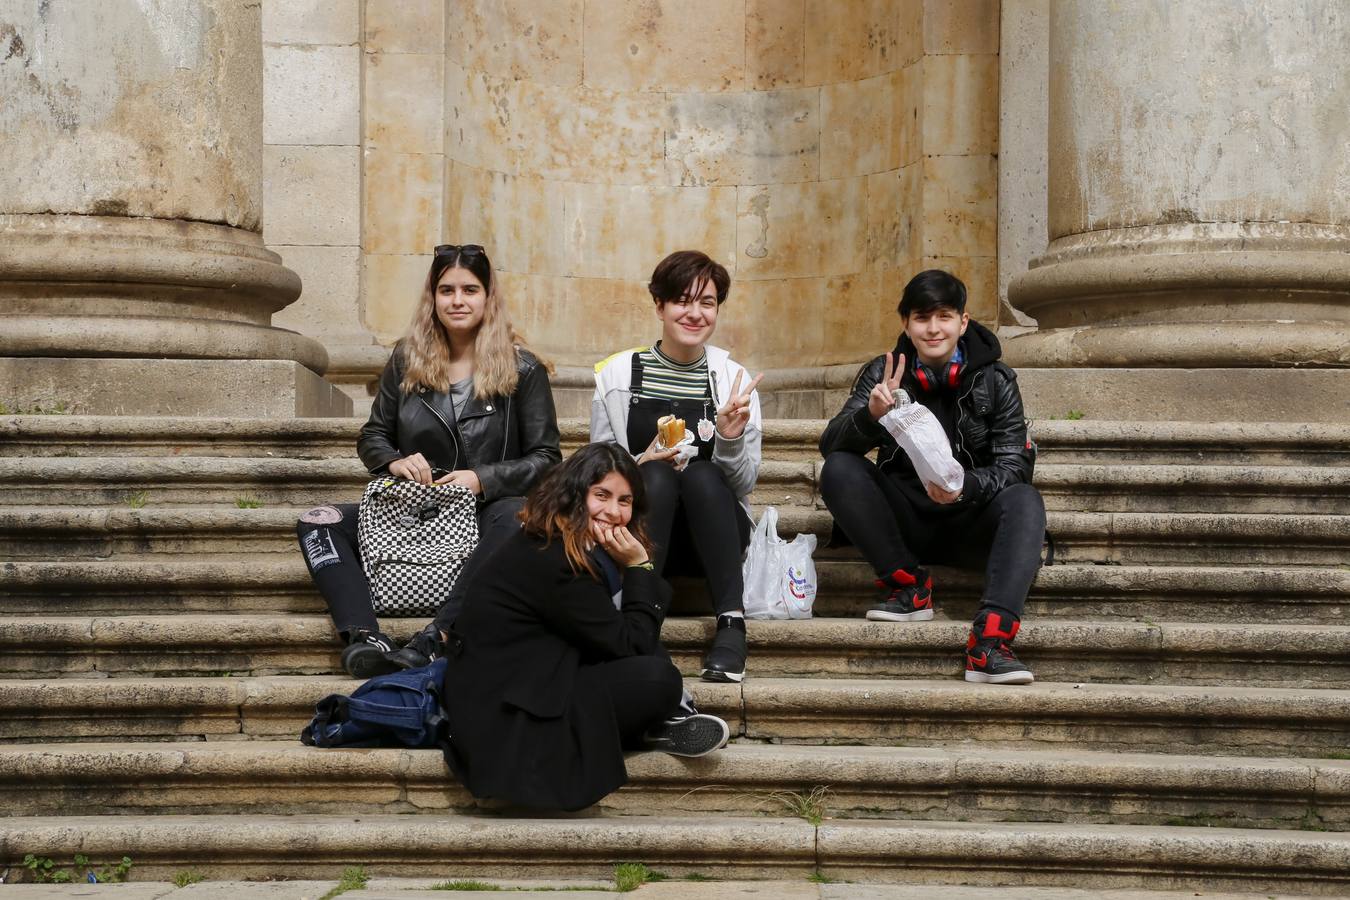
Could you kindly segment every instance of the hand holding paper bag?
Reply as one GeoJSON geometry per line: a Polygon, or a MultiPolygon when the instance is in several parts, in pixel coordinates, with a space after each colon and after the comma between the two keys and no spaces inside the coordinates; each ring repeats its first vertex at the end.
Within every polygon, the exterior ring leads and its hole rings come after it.
{"type": "Polygon", "coordinates": [[[910,402],[902,390],[898,396],[898,405],[880,418],[880,423],[907,454],[921,480],[927,485],[935,485],[945,491],[959,494],[964,484],[964,469],[954,458],[945,432],[933,413],[921,404],[910,402]]]}

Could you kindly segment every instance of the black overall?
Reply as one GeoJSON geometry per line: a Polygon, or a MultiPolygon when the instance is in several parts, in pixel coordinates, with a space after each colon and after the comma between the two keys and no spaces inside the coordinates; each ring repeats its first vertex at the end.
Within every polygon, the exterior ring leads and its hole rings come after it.
{"type": "Polygon", "coordinates": [[[654,545],[653,564],[667,578],[677,575],[706,575],[715,614],[742,610],[743,603],[742,556],[748,543],[751,524],[721,469],[712,460],[715,438],[704,441],[699,434],[698,421],[715,422],[716,407],[710,384],[702,400],[638,397],[643,383],[643,368],[639,352],[632,355],[631,396],[626,435],[631,453],[641,454],[657,434],[657,420],[668,414],[684,419],[699,452],[681,472],[664,461],[651,461],[640,466],[648,498],[647,531],[654,545]]]}

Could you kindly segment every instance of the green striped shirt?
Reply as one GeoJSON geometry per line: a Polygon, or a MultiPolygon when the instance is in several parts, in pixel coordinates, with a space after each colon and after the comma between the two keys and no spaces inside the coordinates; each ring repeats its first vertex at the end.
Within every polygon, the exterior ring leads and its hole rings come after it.
{"type": "Polygon", "coordinates": [[[708,367],[706,353],[692,363],[679,363],[662,353],[659,340],[654,347],[639,352],[639,359],[642,367],[643,377],[641,388],[633,393],[639,398],[662,399],[666,400],[687,399],[701,400],[708,396],[708,367]]]}

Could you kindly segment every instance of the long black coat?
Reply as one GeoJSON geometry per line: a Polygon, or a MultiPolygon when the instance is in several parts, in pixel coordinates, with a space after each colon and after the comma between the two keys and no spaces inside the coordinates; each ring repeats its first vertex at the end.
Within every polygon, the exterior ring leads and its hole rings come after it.
{"type": "Polygon", "coordinates": [[[445,693],[452,740],[447,760],[474,797],[502,799],[518,806],[570,810],[587,807],[626,783],[620,734],[606,690],[586,677],[596,663],[660,652],[659,634],[670,599],[670,587],[654,573],[637,567],[624,569],[621,608],[617,610],[605,586],[585,572],[572,573],[560,540],[549,545],[521,531],[491,555],[477,578],[451,635],[445,693]]]}
{"type": "Polygon", "coordinates": [[[358,438],[358,455],[372,474],[383,474],[391,462],[420,451],[432,466],[450,471],[473,469],[481,482],[483,503],[510,496],[524,496],[545,472],[561,459],[558,427],[547,371],[529,351],[517,349],[518,384],[511,396],[483,400],[471,395],[457,421],[449,393],[421,388],[407,395],[401,389],[405,366],[402,344],[396,346],[381,376],[369,419],[358,438]]]}

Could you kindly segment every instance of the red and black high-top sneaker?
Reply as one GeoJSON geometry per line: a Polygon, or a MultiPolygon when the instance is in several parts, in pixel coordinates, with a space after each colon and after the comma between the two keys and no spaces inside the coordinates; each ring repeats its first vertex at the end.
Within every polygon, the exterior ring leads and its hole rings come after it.
{"type": "Polygon", "coordinates": [[[899,622],[932,620],[933,616],[932,581],[927,569],[917,567],[912,570],[900,569],[876,579],[875,585],[890,592],[887,597],[876,602],[866,614],[867,620],[899,622]]]}
{"type": "Polygon", "coordinates": [[[998,684],[1028,684],[1033,682],[1034,676],[1027,666],[1017,659],[1010,645],[1020,628],[1020,621],[1009,614],[982,609],[977,615],[967,641],[965,678],[967,682],[998,684]]]}

